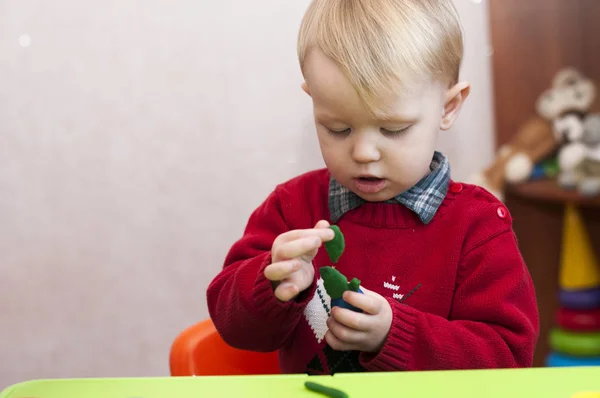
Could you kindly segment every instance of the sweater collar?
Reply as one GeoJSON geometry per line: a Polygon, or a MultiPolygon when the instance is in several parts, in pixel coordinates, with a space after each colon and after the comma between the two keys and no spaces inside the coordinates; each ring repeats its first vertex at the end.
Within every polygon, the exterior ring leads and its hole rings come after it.
{"type": "MultiPolygon", "coordinates": [[[[387,201],[387,203],[395,203],[403,205],[415,213],[424,224],[428,224],[432,219],[446,196],[450,179],[450,166],[446,157],[442,153],[435,151],[430,167],[431,172],[420,180],[417,184],[394,198],[387,201]]],[[[329,209],[332,222],[337,222],[345,213],[358,207],[365,203],[366,201],[339,183],[331,176],[329,187],[329,209]]]]}

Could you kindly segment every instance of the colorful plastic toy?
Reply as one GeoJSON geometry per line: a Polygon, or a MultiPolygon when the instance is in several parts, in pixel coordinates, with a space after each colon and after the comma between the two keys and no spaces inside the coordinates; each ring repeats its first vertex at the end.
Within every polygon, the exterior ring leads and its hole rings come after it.
{"type": "Polygon", "coordinates": [[[546,365],[552,367],[575,366],[600,366],[600,268],[598,260],[582,216],[575,203],[567,203],[564,212],[563,233],[559,279],[560,290],[559,295],[560,308],[556,314],[555,323],[557,327],[550,331],[549,340],[552,351],[546,359],[546,365]]]}
{"type": "Polygon", "coordinates": [[[562,306],[571,309],[578,310],[595,309],[600,307],[600,287],[596,287],[588,290],[567,290],[561,289],[559,293],[559,300],[562,306]]]}
{"type": "Polygon", "coordinates": [[[561,253],[561,266],[559,278],[561,288],[568,291],[579,290],[589,290],[600,286],[600,266],[592,243],[586,228],[583,218],[577,208],[572,204],[567,204],[565,208],[564,221],[563,237],[561,253]]]}
{"type": "Polygon", "coordinates": [[[576,332],[589,332],[600,331],[600,308],[589,310],[573,310],[565,308],[561,308],[558,312],[556,318],[556,324],[563,329],[576,332]]]}
{"type": "Polygon", "coordinates": [[[554,351],[572,356],[593,357],[600,356],[600,331],[587,333],[574,333],[558,328],[554,328],[550,333],[550,345],[554,351]]]}
{"type": "Polygon", "coordinates": [[[573,356],[562,354],[556,352],[552,352],[546,359],[546,365],[549,367],[579,367],[596,366],[600,366],[600,357],[583,357],[573,356]]]}

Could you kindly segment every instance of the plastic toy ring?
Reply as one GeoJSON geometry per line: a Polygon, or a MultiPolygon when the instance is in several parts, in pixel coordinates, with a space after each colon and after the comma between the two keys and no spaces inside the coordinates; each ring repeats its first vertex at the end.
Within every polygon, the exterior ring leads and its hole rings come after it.
{"type": "Polygon", "coordinates": [[[550,331],[550,345],[554,351],[564,354],[575,356],[584,356],[589,357],[596,356],[600,356],[600,332],[586,333],[574,333],[558,328],[556,328],[550,331]]]}
{"type": "Polygon", "coordinates": [[[561,328],[566,330],[583,332],[590,331],[600,331],[600,308],[592,310],[573,310],[565,308],[561,308],[558,312],[556,318],[556,322],[561,328]]]}
{"type": "Polygon", "coordinates": [[[575,291],[565,290],[561,290],[559,294],[559,299],[562,306],[571,309],[594,309],[600,307],[600,287],[592,289],[575,291]]]}
{"type": "Polygon", "coordinates": [[[600,357],[575,357],[554,352],[547,356],[546,363],[547,367],[581,367],[596,366],[600,366],[600,357]]]}

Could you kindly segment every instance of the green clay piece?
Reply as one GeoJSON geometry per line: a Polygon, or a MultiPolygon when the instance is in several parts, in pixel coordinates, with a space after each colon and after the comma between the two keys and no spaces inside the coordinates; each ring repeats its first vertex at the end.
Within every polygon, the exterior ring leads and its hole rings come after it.
{"type": "Polygon", "coordinates": [[[349,284],[346,277],[333,267],[325,266],[318,269],[323,280],[325,290],[332,300],[340,299],[345,291],[350,290],[357,292],[359,291],[360,281],[355,277],[349,284]]]}
{"type": "Polygon", "coordinates": [[[348,394],[340,390],[322,385],[314,382],[306,381],[304,384],[307,389],[311,391],[319,393],[331,398],[349,398],[348,394]]]}
{"type": "Polygon", "coordinates": [[[354,278],[350,281],[349,286],[349,290],[351,290],[358,293],[360,285],[360,280],[356,278],[354,278]]]}
{"type": "Polygon", "coordinates": [[[337,262],[343,253],[345,248],[345,241],[344,236],[338,226],[332,224],[329,228],[333,230],[335,235],[333,240],[323,243],[330,259],[333,263],[337,263],[337,262]]]}

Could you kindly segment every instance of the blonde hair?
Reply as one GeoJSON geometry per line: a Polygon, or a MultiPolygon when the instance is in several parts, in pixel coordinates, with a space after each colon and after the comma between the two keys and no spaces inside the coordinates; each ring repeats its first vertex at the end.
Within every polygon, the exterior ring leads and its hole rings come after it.
{"type": "Polygon", "coordinates": [[[373,111],[379,94],[395,90],[408,78],[431,77],[448,85],[454,85],[458,80],[463,53],[462,33],[458,14],[451,0],[313,0],[303,18],[298,37],[298,56],[302,69],[308,52],[316,47],[334,61],[351,82],[366,105],[373,111]]]}

